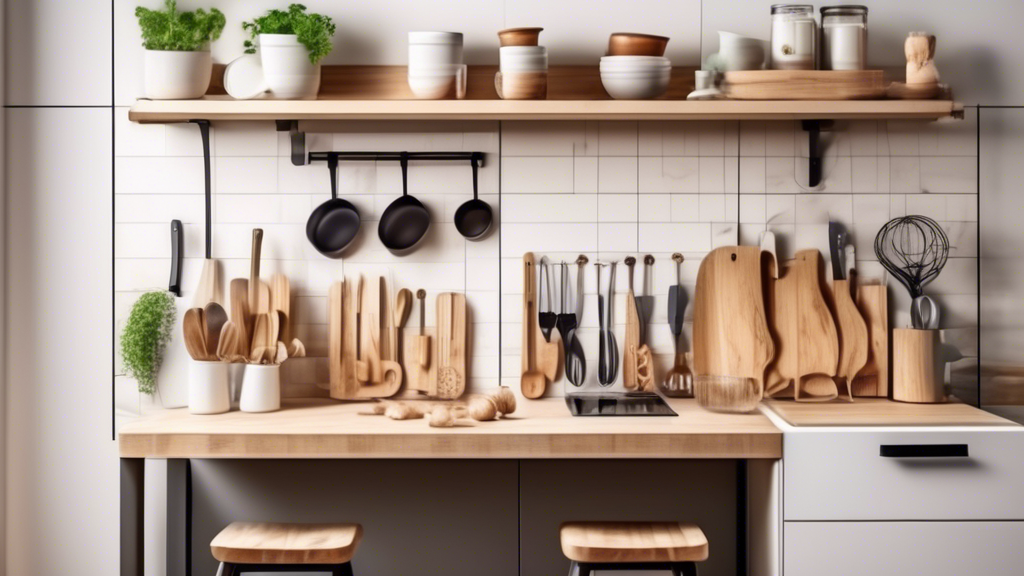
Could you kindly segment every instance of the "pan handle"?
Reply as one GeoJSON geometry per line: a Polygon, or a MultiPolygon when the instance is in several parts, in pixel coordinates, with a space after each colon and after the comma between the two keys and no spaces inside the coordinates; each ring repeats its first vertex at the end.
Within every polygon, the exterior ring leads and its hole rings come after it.
{"type": "Polygon", "coordinates": [[[475,153],[471,160],[474,200],[478,200],[478,160],[475,153]]]}
{"type": "Polygon", "coordinates": [[[183,234],[181,221],[176,219],[171,221],[171,267],[169,285],[168,290],[180,298],[181,295],[181,277],[183,250],[183,234]]]}
{"type": "Polygon", "coordinates": [[[337,198],[337,179],[338,157],[335,153],[328,156],[328,165],[330,172],[332,200],[337,198]]]}
{"type": "Polygon", "coordinates": [[[403,192],[403,196],[408,196],[407,187],[407,179],[409,156],[408,152],[402,152],[400,155],[400,161],[402,172],[403,192]]]}

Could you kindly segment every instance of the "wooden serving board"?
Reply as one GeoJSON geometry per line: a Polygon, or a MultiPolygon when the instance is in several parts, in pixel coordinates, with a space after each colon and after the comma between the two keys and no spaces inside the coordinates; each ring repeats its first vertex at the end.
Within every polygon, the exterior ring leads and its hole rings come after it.
{"type": "Polygon", "coordinates": [[[724,92],[730,99],[745,100],[849,100],[886,98],[886,89],[883,70],[828,71],[824,70],[752,70],[726,72],[724,76],[724,92]]]}
{"type": "Polygon", "coordinates": [[[464,393],[467,380],[466,363],[466,300],[464,294],[444,293],[438,296],[436,303],[437,326],[435,363],[437,371],[430,381],[429,395],[445,399],[456,399],[464,393]]]}
{"type": "Polygon", "coordinates": [[[879,284],[873,285],[859,285],[857,289],[857,304],[866,322],[869,336],[869,353],[867,363],[857,374],[852,382],[853,396],[868,396],[887,397],[889,389],[889,343],[887,286],[879,284]]]}
{"type": "Polygon", "coordinates": [[[382,348],[381,335],[381,325],[388,317],[387,300],[380,297],[387,288],[382,279],[376,279],[361,283],[362,293],[361,311],[358,324],[356,318],[356,287],[349,281],[333,285],[328,299],[329,307],[329,338],[328,349],[330,378],[331,382],[330,392],[331,398],[342,399],[379,398],[393,396],[400,390],[402,378],[384,378],[383,362],[389,350],[382,348]],[[360,347],[358,358],[356,344],[358,338],[360,347]],[[342,309],[338,322],[338,306],[342,309]],[[360,373],[364,374],[365,381],[361,381],[360,373]]]}
{"type": "Polygon", "coordinates": [[[837,372],[839,357],[838,333],[830,311],[823,297],[820,278],[822,264],[821,253],[817,249],[798,252],[778,280],[772,281],[769,289],[773,310],[770,316],[778,349],[775,360],[768,369],[766,395],[776,397],[793,395],[802,400],[828,400],[836,397],[838,392],[832,378],[837,372]]]}
{"type": "Polygon", "coordinates": [[[700,264],[694,301],[693,354],[695,374],[756,378],[763,390],[766,367],[773,357],[775,352],[765,313],[761,268],[761,251],[759,247],[747,246],[720,247],[707,255],[700,264]]]}

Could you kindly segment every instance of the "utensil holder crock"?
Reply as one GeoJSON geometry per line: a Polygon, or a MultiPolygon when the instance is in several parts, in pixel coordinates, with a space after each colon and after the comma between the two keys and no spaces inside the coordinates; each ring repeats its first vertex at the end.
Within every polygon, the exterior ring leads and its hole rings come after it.
{"type": "Polygon", "coordinates": [[[945,367],[947,363],[959,360],[962,356],[954,346],[941,342],[941,330],[930,330],[898,328],[893,330],[893,400],[912,403],[946,403],[945,382],[945,367]]]}
{"type": "Polygon", "coordinates": [[[214,361],[193,361],[189,363],[188,405],[190,414],[217,414],[230,411],[230,404],[229,363],[214,361]]]}
{"type": "Polygon", "coordinates": [[[264,365],[250,364],[245,367],[240,402],[240,409],[245,412],[268,412],[278,410],[280,406],[280,365],[264,365]]]}

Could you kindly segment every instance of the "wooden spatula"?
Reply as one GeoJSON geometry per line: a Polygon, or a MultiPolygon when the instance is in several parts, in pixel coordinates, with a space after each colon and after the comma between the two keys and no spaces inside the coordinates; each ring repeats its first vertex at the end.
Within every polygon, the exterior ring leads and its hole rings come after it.
{"type": "Polygon", "coordinates": [[[263,314],[258,314],[255,318],[252,340],[250,347],[249,358],[251,363],[261,363],[262,358],[271,342],[269,338],[270,332],[270,322],[269,315],[263,314]]]}
{"type": "Polygon", "coordinates": [[[211,302],[205,305],[203,317],[204,321],[204,331],[208,356],[215,357],[219,348],[219,341],[223,326],[228,320],[227,314],[223,307],[217,302],[211,302]]]}
{"type": "Polygon", "coordinates": [[[253,323],[248,301],[248,280],[241,278],[231,280],[230,285],[231,311],[231,320],[234,324],[238,333],[235,353],[248,357],[253,323]]]}
{"type": "Polygon", "coordinates": [[[204,314],[202,308],[192,308],[186,311],[183,320],[183,334],[187,351],[194,360],[201,361],[205,361],[210,359],[207,349],[205,334],[204,314]]]}
{"type": "Polygon", "coordinates": [[[274,274],[271,279],[270,292],[270,307],[272,311],[277,311],[279,314],[280,328],[279,326],[278,340],[286,343],[290,342],[292,338],[290,322],[291,317],[290,312],[290,283],[287,277],[282,274],[274,274]]]}
{"type": "Polygon", "coordinates": [[[238,347],[238,331],[235,325],[232,321],[228,321],[223,324],[220,335],[218,340],[217,357],[221,362],[235,362],[238,356],[236,352],[238,347]]]}
{"type": "Polygon", "coordinates": [[[260,268],[261,248],[263,233],[262,229],[257,228],[253,230],[250,266],[250,273],[248,285],[248,304],[251,311],[257,311],[259,306],[260,290],[260,268]]]}

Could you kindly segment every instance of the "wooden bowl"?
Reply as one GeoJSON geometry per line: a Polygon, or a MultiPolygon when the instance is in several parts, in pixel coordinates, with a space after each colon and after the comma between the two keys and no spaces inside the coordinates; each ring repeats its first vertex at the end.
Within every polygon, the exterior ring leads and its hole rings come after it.
{"type": "Polygon", "coordinates": [[[617,56],[622,55],[663,56],[670,38],[661,36],[633,33],[615,33],[610,36],[607,55],[617,56]]]}
{"type": "Polygon", "coordinates": [[[524,27],[520,28],[511,28],[502,30],[498,32],[499,41],[502,47],[511,46],[537,46],[539,41],[539,35],[543,28],[535,27],[524,27]]]}

